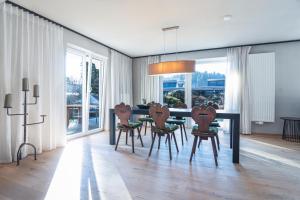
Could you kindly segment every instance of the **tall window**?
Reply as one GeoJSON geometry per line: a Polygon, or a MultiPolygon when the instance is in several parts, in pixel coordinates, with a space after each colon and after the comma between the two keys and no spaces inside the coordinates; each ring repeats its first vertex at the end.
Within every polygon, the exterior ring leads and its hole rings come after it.
{"type": "Polygon", "coordinates": [[[210,103],[218,105],[219,109],[224,109],[224,105],[225,83],[226,63],[224,59],[221,59],[216,61],[199,62],[196,66],[196,72],[192,74],[192,106],[198,106],[196,105],[206,104],[210,103]]]}
{"type": "Polygon", "coordinates": [[[179,102],[185,103],[185,75],[181,75],[164,75],[163,80],[163,103],[168,105],[170,107],[174,107],[175,104],[179,102]]]}
{"type": "Polygon", "coordinates": [[[85,134],[91,131],[96,131],[101,129],[101,114],[102,92],[103,74],[103,70],[105,62],[104,59],[92,53],[74,49],[67,49],[66,58],[66,93],[67,103],[66,107],[67,111],[67,135],[74,135],[85,134]]]}
{"type": "Polygon", "coordinates": [[[226,69],[227,65],[226,58],[216,58],[212,59],[208,59],[198,60],[196,66],[195,72],[191,74],[187,74],[163,75],[163,104],[173,108],[176,103],[181,102],[193,107],[194,106],[198,106],[204,104],[216,104],[220,109],[224,109],[225,83],[225,79],[226,69]]]}

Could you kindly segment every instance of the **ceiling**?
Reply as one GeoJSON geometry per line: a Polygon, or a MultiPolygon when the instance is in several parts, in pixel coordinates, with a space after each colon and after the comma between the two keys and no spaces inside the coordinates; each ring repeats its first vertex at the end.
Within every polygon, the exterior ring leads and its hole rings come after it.
{"type": "MultiPolygon", "coordinates": [[[[133,57],[154,54],[164,53],[163,33],[160,28],[177,25],[181,27],[178,32],[178,51],[183,51],[231,46],[244,44],[259,43],[300,39],[300,0],[11,0],[14,2],[70,28],[133,57]],[[224,15],[232,15],[232,19],[228,21],[223,20],[224,15]]],[[[165,36],[166,52],[172,52],[176,51],[176,35],[175,31],[168,31],[165,36]]]]}

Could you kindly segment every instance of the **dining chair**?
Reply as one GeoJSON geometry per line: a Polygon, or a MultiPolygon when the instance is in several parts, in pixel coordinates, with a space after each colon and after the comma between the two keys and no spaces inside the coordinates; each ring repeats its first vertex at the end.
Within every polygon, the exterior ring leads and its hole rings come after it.
{"type": "MultiPolygon", "coordinates": [[[[183,139],[184,141],[183,136],[183,130],[184,132],[186,141],[188,141],[186,130],[185,123],[185,118],[181,117],[171,117],[173,118],[169,118],[167,121],[168,124],[174,124],[179,126],[180,128],[181,137],[182,145],[184,144],[183,139]]],[[[174,108],[182,109],[186,109],[187,107],[187,105],[181,102],[177,102],[179,103],[175,104],[174,108]]]]}
{"type": "Polygon", "coordinates": [[[150,150],[148,155],[150,158],[155,140],[157,135],[159,140],[158,143],[158,149],[160,149],[160,145],[161,139],[162,136],[166,136],[168,142],[169,150],[169,154],[170,160],[172,160],[171,143],[171,135],[173,137],[177,151],[177,154],[179,151],[174,131],[175,132],[178,128],[178,126],[174,124],[170,124],[166,123],[167,119],[169,118],[170,114],[169,110],[167,106],[162,106],[158,103],[151,105],[149,112],[149,113],[152,118],[153,118],[154,122],[155,125],[151,127],[151,129],[154,135],[152,141],[150,150]]]}
{"type": "MultiPolygon", "coordinates": [[[[210,123],[210,127],[216,127],[218,129],[220,126],[218,119],[214,119],[214,121],[210,123]]],[[[210,102],[206,105],[209,107],[209,106],[214,108],[215,110],[219,109],[219,106],[215,103],[210,102]]],[[[220,150],[220,145],[218,133],[216,135],[216,139],[218,150],[220,150]]],[[[199,139],[198,146],[199,149],[201,143],[201,139],[199,139]]]]}
{"type": "MultiPolygon", "coordinates": [[[[144,135],[146,135],[147,127],[147,126],[149,122],[151,128],[153,123],[154,122],[152,118],[148,115],[145,116],[140,118],[139,117],[139,121],[141,121],[145,128],[144,131],[144,135]]],[[[153,102],[151,102],[146,105],[150,107],[152,104],[156,103],[152,101],[153,102]]],[[[153,135],[152,136],[153,138],[153,135]]]]}
{"type": "Polygon", "coordinates": [[[119,133],[115,149],[116,151],[118,146],[120,138],[122,132],[125,132],[126,134],[126,143],[127,145],[128,137],[128,132],[129,132],[132,139],[132,151],[134,154],[134,130],[137,129],[138,133],[138,137],[140,140],[142,147],[144,146],[141,135],[142,122],[138,121],[139,122],[134,122],[129,120],[131,115],[131,108],[129,105],[125,105],[123,102],[120,104],[115,106],[115,113],[120,121],[117,126],[119,130],[119,133]]]}
{"type": "Polygon", "coordinates": [[[212,107],[200,106],[196,106],[192,108],[192,118],[195,122],[197,124],[193,127],[192,131],[192,135],[194,135],[194,140],[191,154],[190,158],[190,162],[192,161],[193,155],[195,155],[196,148],[198,139],[203,140],[208,140],[210,137],[212,146],[215,163],[216,166],[218,166],[218,162],[217,159],[218,155],[216,145],[215,138],[217,134],[218,130],[216,127],[212,127],[210,126],[211,122],[215,120],[216,114],[216,110],[212,107]]]}

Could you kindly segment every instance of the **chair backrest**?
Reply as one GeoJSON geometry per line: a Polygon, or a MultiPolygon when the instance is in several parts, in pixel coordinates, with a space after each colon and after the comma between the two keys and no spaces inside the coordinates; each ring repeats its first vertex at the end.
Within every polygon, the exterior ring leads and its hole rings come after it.
{"type": "Polygon", "coordinates": [[[163,129],[165,128],[165,123],[168,118],[169,118],[170,114],[169,110],[167,106],[162,106],[161,104],[157,103],[153,104],[152,104],[149,110],[149,113],[153,120],[154,120],[156,128],[163,129]]]}
{"type": "Polygon", "coordinates": [[[147,106],[150,106],[156,103],[154,101],[150,101],[152,102],[147,103],[147,106]]]}
{"type": "Polygon", "coordinates": [[[209,126],[211,122],[215,119],[216,115],[216,110],[212,107],[211,106],[207,107],[203,105],[201,106],[196,106],[192,108],[192,117],[196,124],[198,124],[198,131],[201,132],[206,132],[209,130],[209,126]]]}
{"type": "Polygon", "coordinates": [[[175,104],[174,108],[187,108],[187,105],[185,103],[179,102],[175,104]]]}
{"type": "Polygon", "coordinates": [[[210,106],[214,108],[215,109],[219,109],[219,107],[216,103],[208,102],[207,106],[210,106]]]}
{"type": "Polygon", "coordinates": [[[127,126],[130,123],[128,123],[131,113],[131,109],[130,105],[126,105],[122,102],[121,104],[115,106],[115,113],[119,119],[120,120],[120,124],[127,126]]]}

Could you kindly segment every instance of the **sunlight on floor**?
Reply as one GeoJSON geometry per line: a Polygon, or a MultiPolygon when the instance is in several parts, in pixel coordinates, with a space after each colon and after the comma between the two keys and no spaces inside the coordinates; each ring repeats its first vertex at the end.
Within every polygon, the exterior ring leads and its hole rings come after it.
{"type": "Polygon", "coordinates": [[[78,200],[76,199],[106,200],[117,199],[132,200],[131,196],[121,176],[115,166],[110,162],[108,157],[105,158],[96,151],[94,154],[89,144],[80,143],[76,141],[69,143],[65,149],[59,161],[54,175],[45,198],[46,200],[67,199],[78,200]]]}
{"type": "Polygon", "coordinates": [[[251,153],[253,154],[267,159],[276,161],[281,163],[287,165],[298,168],[300,169],[300,163],[283,157],[273,154],[251,148],[248,148],[242,147],[241,150],[246,152],[251,153]]]}
{"type": "Polygon", "coordinates": [[[254,140],[256,139],[251,139],[247,138],[247,140],[248,140],[255,143],[262,145],[268,146],[271,147],[285,150],[292,151],[296,152],[298,150],[296,150],[289,148],[284,147],[272,144],[260,141],[254,140]]]}
{"type": "Polygon", "coordinates": [[[61,157],[50,185],[47,193],[45,197],[46,200],[63,199],[80,199],[81,178],[82,154],[82,149],[78,145],[77,148],[65,148],[65,149],[61,157]]]}

